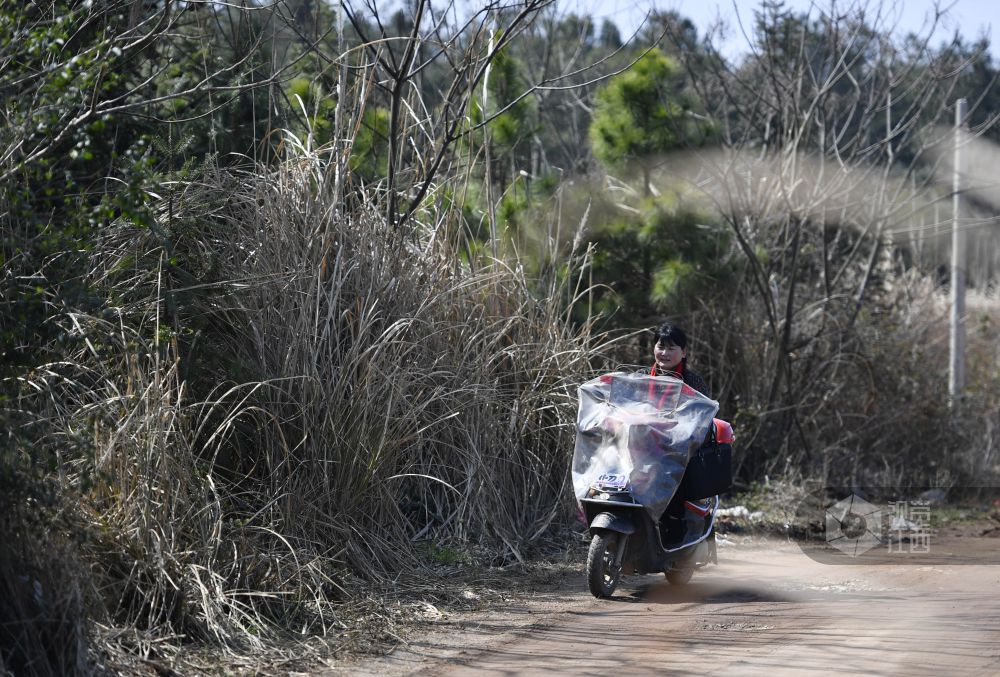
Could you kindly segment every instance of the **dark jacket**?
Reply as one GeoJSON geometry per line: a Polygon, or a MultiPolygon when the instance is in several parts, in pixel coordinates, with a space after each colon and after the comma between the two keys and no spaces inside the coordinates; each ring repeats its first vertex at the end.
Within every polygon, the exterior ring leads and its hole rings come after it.
{"type": "Polygon", "coordinates": [[[704,395],[710,398],[712,397],[707,385],[703,378],[698,373],[688,367],[682,374],[684,383],[690,386],[704,395]]]}

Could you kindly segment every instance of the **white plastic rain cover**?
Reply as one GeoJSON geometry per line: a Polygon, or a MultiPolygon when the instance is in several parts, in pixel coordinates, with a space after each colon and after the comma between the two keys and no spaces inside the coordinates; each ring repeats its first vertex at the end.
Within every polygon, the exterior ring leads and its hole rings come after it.
{"type": "Polygon", "coordinates": [[[587,382],[579,388],[579,407],[572,473],[575,496],[582,499],[600,478],[602,485],[628,487],[636,500],[644,506],[654,520],[658,520],[678,487],[689,458],[704,443],[719,404],[673,377],[621,373],[612,373],[587,382]]]}

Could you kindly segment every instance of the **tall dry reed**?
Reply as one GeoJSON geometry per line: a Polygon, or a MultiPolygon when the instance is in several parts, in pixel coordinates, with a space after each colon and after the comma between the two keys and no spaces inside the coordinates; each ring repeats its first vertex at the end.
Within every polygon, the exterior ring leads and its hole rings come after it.
{"type": "Polygon", "coordinates": [[[181,640],[207,641],[232,651],[263,650],[288,634],[321,635],[345,629],[344,614],[367,584],[420,572],[422,542],[472,552],[495,562],[519,561],[569,508],[568,471],[577,384],[587,376],[600,347],[587,326],[571,327],[566,300],[580,291],[580,253],[549,282],[527,280],[517,262],[467,260],[453,211],[426,209],[402,232],[386,222],[383,211],[359,189],[345,203],[324,157],[301,149],[277,168],[254,167],[240,171],[205,170],[196,182],[175,186],[152,226],[116,223],[95,247],[90,282],[110,300],[100,313],[63,312],[54,317],[78,342],[73,358],[36,372],[19,406],[23,413],[45,400],[33,421],[47,432],[38,438],[57,449],[68,434],[82,435],[89,441],[83,450],[59,460],[60,490],[72,503],[80,556],[93,576],[81,576],[106,655],[170,661],[181,640]]]}

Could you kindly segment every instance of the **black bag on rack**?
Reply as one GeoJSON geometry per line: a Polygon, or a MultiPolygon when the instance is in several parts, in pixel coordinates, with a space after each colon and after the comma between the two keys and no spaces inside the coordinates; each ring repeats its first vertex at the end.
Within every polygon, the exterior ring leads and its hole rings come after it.
{"type": "Polygon", "coordinates": [[[729,492],[732,487],[732,445],[718,443],[713,441],[699,448],[690,460],[678,490],[684,500],[697,500],[729,492]]]}

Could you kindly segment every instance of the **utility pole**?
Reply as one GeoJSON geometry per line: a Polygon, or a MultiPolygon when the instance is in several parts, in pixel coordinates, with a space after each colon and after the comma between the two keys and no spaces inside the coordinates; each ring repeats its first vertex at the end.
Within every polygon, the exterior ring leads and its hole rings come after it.
{"type": "MultiPolygon", "coordinates": [[[[493,188],[492,156],[491,151],[492,140],[489,125],[483,125],[486,191],[490,229],[491,251],[493,259],[491,266],[496,268],[498,259],[498,241],[496,206],[494,199],[493,188]]],[[[488,95],[489,97],[488,84],[492,69],[494,53],[494,39],[497,33],[496,26],[496,19],[494,16],[494,25],[490,33],[488,44],[488,53],[490,60],[487,64],[483,75],[482,92],[482,114],[484,119],[489,118],[488,95]]]]}
{"type": "Polygon", "coordinates": [[[954,144],[953,211],[951,273],[951,286],[949,385],[949,401],[953,407],[962,396],[965,383],[965,314],[966,258],[966,236],[960,222],[961,218],[963,198],[963,184],[962,147],[965,142],[965,132],[967,109],[967,100],[963,98],[956,100],[954,144]]]}

